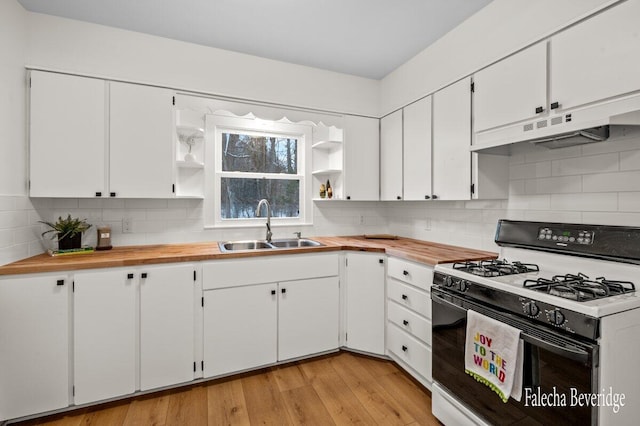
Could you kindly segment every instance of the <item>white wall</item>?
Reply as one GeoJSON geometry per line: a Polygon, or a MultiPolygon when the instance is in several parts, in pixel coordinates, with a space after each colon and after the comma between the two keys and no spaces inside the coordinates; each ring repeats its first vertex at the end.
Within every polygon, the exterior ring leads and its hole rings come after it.
{"type": "Polygon", "coordinates": [[[26,88],[24,66],[27,38],[27,13],[15,0],[0,1],[0,185],[0,265],[41,252],[38,221],[39,217],[27,195],[26,180],[27,158],[26,129],[26,88]]]}
{"type": "Polygon", "coordinates": [[[567,24],[612,1],[608,0],[495,0],[423,51],[385,77],[381,82],[381,105],[380,112],[384,115],[476,71],[521,48],[559,29],[567,24]]]}
{"type": "Polygon", "coordinates": [[[332,111],[378,116],[379,81],[311,68],[149,35],[83,22],[35,13],[28,13],[29,40],[27,65],[94,75],[216,94],[332,111]]]}

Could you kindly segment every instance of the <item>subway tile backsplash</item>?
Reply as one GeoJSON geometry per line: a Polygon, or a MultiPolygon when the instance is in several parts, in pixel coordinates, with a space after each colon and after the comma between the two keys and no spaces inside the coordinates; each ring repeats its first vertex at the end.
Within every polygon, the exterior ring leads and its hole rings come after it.
{"type": "MultiPolygon", "coordinates": [[[[328,201],[316,203],[313,210],[314,226],[274,227],[274,237],[288,237],[301,230],[305,236],[322,235],[353,235],[371,233],[389,233],[432,241],[490,250],[498,250],[493,241],[496,222],[503,218],[518,220],[549,221],[640,226],[640,129],[633,127],[613,128],[611,138],[605,142],[552,150],[525,144],[513,145],[510,157],[509,199],[503,200],[367,202],[328,201]]],[[[264,238],[264,228],[204,229],[202,200],[86,199],[30,199],[25,196],[0,196],[0,265],[40,253],[54,245],[48,240],[42,240],[40,234],[44,229],[38,220],[54,220],[59,216],[70,214],[84,218],[94,225],[111,225],[113,245],[153,244],[259,238],[264,238]],[[130,222],[131,233],[122,233],[123,218],[130,222]]],[[[84,244],[95,244],[96,238],[94,227],[85,234],[84,244]]]]}

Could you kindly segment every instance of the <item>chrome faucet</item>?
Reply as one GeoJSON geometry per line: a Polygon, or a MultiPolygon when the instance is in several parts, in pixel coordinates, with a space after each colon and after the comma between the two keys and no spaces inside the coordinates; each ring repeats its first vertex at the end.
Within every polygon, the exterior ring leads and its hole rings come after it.
{"type": "Polygon", "coordinates": [[[259,217],[262,205],[266,205],[267,209],[267,220],[266,225],[267,229],[266,234],[266,238],[267,242],[271,242],[272,238],[271,225],[270,226],[271,214],[271,210],[270,205],[267,199],[261,199],[258,204],[255,215],[257,217],[259,217]]]}

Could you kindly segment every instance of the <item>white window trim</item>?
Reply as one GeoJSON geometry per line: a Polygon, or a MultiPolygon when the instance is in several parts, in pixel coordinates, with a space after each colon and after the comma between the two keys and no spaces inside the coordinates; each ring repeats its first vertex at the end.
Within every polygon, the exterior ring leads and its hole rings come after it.
{"type": "MultiPolygon", "coordinates": [[[[299,218],[271,218],[272,227],[298,225],[311,225],[313,208],[312,204],[311,189],[312,181],[310,173],[311,165],[312,125],[296,124],[285,121],[278,121],[264,120],[257,118],[236,117],[211,114],[207,114],[205,118],[205,179],[204,222],[205,228],[239,228],[264,227],[266,211],[262,211],[260,218],[226,219],[221,219],[221,204],[219,194],[222,177],[232,177],[240,172],[222,172],[221,167],[222,144],[220,142],[222,133],[231,131],[272,133],[276,135],[295,137],[298,141],[298,175],[273,175],[269,178],[290,179],[294,177],[301,180],[300,191],[299,218]]],[[[242,173],[242,177],[251,177],[246,173],[242,173]]]]}

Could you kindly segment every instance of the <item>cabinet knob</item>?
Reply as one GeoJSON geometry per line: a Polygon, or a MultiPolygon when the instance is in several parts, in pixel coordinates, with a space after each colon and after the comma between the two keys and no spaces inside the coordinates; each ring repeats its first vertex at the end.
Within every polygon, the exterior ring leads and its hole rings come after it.
{"type": "Polygon", "coordinates": [[[408,350],[407,346],[403,345],[402,346],[402,351],[405,352],[408,350]]]}
{"type": "Polygon", "coordinates": [[[432,199],[438,199],[438,196],[436,195],[432,195],[432,199]]]}
{"type": "Polygon", "coordinates": [[[556,109],[560,107],[558,106],[560,106],[558,102],[554,102],[550,104],[550,109],[556,109]]]}
{"type": "Polygon", "coordinates": [[[379,259],[379,263],[382,264],[384,264],[384,259],[379,259]]]}
{"type": "Polygon", "coordinates": [[[275,295],[276,294],[276,290],[271,290],[271,295],[275,295]]]}
{"type": "Polygon", "coordinates": [[[95,196],[97,197],[101,197],[102,196],[102,192],[95,192],[95,196]]]}
{"type": "Polygon", "coordinates": [[[410,323],[406,320],[403,320],[403,324],[404,326],[408,326],[409,324],[410,323]]]}
{"type": "Polygon", "coordinates": [[[57,280],[56,283],[57,286],[63,286],[65,282],[65,280],[61,279],[59,280],[57,280]]]}
{"type": "Polygon", "coordinates": [[[408,276],[409,274],[410,273],[406,270],[403,270],[403,274],[404,276],[408,276]]]}
{"type": "Polygon", "coordinates": [[[407,300],[408,298],[408,296],[404,294],[403,293],[402,298],[403,300],[407,300]]]}
{"type": "Polygon", "coordinates": [[[544,108],[542,106],[538,106],[537,108],[536,106],[535,112],[536,114],[540,114],[540,113],[544,112],[544,108]]]}
{"type": "Polygon", "coordinates": [[[397,200],[401,200],[403,198],[401,196],[397,196],[397,200]]]}
{"type": "Polygon", "coordinates": [[[110,197],[116,197],[116,192],[110,192],[110,197]]]}
{"type": "Polygon", "coordinates": [[[351,197],[347,195],[346,198],[348,200],[352,199],[351,198],[351,197]]]}
{"type": "Polygon", "coordinates": [[[147,273],[142,273],[141,276],[141,278],[146,279],[147,277],[147,273]]]}
{"type": "Polygon", "coordinates": [[[132,273],[128,273],[127,275],[127,279],[132,279],[134,278],[134,274],[132,273]]]}
{"type": "Polygon", "coordinates": [[[284,294],[285,294],[287,290],[285,289],[287,288],[283,288],[282,290],[281,288],[281,293],[284,294]]]}
{"type": "Polygon", "coordinates": [[[427,200],[429,200],[431,197],[429,195],[425,195],[424,199],[425,198],[427,200]]]}

